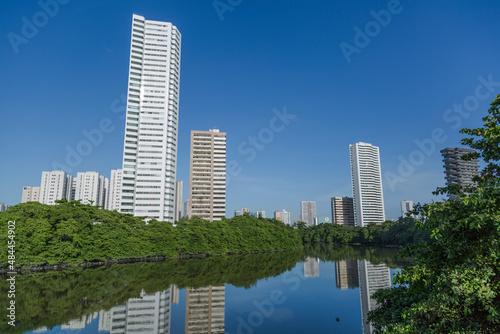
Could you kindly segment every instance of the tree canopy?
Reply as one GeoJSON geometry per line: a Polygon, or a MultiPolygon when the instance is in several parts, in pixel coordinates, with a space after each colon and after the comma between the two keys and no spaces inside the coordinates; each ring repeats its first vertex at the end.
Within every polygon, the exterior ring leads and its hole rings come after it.
{"type": "Polygon", "coordinates": [[[431,233],[432,240],[428,242],[409,246],[402,252],[406,256],[414,256],[416,265],[404,269],[394,280],[398,287],[388,290],[380,290],[373,295],[381,307],[370,313],[369,318],[374,328],[374,333],[498,333],[500,326],[500,259],[500,165],[500,116],[499,112],[500,94],[491,105],[488,115],[483,118],[484,126],[476,129],[464,129],[460,132],[474,137],[462,139],[462,144],[468,145],[477,152],[466,155],[463,159],[481,158],[488,164],[476,179],[478,183],[477,187],[465,189],[441,188],[435,194],[451,193],[459,195],[452,200],[425,205],[417,206],[416,211],[422,215],[424,221],[417,223],[417,228],[431,233]]]}
{"type": "MultiPolygon", "coordinates": [[[[176,226],[168,222],[150,221],[147,225],[141,218],[117,212],[99,209],[94,206],[81,204],[77,201],[70,202],[61,201],[56,205],[48,205],[32,202],[17,205],[0,214],[0,243],[7,245],[8,239],[8,221],[15,221],[15,250],[16,264],[34,264],[77,263],[125,258],[135,258],[160,255],[167,257],[196,254],[218,254],[302,248],[302,244],[299,235],[293,228],[271,219],[259,219],[248,216],[243,216],[216,222],[208,222],[198,218],[178,222],[176,226]]],[[[0,266],[8,264],[8,253],[3,251],[0,254],[0,266]]]]}

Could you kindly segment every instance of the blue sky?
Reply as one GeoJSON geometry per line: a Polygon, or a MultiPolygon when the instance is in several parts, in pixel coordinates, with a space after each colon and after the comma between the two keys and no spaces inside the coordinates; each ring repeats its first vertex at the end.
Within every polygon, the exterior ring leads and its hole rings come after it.
{"type": "Polygon", "coordinates": [[[399,202],[406,199],[421,203],[437,199],[430,194],[438,186],[445,185],[440,148],[459,145],[461,127],[478,127],[494,96],[500,92],[500,69],[498,65],[500,26],[498,22],[500,1],[394,1],[218,1],[219,13],[211,1],[95,1],[61,0],[57,13],[44,16],[38,1],[14,1],[5,6],[0,26],[2,60],[0,142],[2,146],[0,169],[0,202],[15,204],[21,201],[22,185],[39,186],[42,171],[51,169],[55,162],[66,164],[67,151],[86,139],[82,132],[97,129],[105,118],[112,128],[87,156],[76,162],[72,172],[95,170],[109,177],[111,169],[121,168],[123,144],[124,122],[121,118],[122,96],[126,95],[132,13],[142,14],[148,19],[173,22],[182,34],[178,178],[184,181],[184,198],[188,192],[190,131],[216,127],[227,133],[228,159],[235,167],[227,188],[227,216],[247,205],[252,211],[265,209],[269,217],[274,210],[291,209],[293,219],[298,219],[300,200],[316,200],[319,216],[330,216],[330,196],[351,196],[349,144],[364,141],[380,147],[386,213],[389,219],[400,216],[399,202]],[[272,119],[285,110],[296,118],[284,126],[272,119]],[[261,138],[255,157],[251,160],[249,137],[261,138]],[[39,24],[35,31],[22,27],[34,21],[39,24]],[[465,104],[467,109],[453,111],[453,105],[465,104]],[[340,46],[347,46],[351,53],[346,57],[340,46]]]}

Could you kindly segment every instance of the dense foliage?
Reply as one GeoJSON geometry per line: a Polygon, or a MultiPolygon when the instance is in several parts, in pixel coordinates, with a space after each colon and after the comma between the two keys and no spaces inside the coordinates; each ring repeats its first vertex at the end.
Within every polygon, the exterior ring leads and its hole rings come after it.
{"type": "Polygon", "coordinates": [[[410,217],[400,218],[398,222],[392,221],[387,221],[379,225],[374,223],[370,224],[366,227],[348,227],[335,224],[321,224],[317,226],[308,227],[299,229],[302,240],[304,244],[314,245],[325,244],[363,244],[365,245],[400,246],[427,241],[430,234],[424,231],[415,229],[416,220],[410,217]]]}
{"type": "MultiPolygon", "coordinates": [[[[58,205],[51,206],[33,202],[21,204],[11,207],[8,211],[0,213],[0,244],[7,245],[8,237],[7,229],[8,221],[15,221],[15,250],[16,264],[67,263],[78,263],[89,261],[162,255],[169,257],[190,254],[217,254],[302,248],[300,237],[294,229],[274,220],[242,216],[217,222],[208,222],[198,218],[179,222],[176,227],[167,222],[150,221],[148,225],[140,218],[114,211],[101,210],[95,207],[74,202],[61,201],[58,205]]],[[[3,246],[0,255],[0,263],[6,264],[9,257],[3,246]]]]}
{"type": "Polygon", "coordinates": [[[369,319],[373,325],[376,333],[499,333],[500,323],[500,173],[500,127],[500,94],[493,103],[488,116],[483,119],[485,123],[483,128],[462,130],[461,132],[481,138],[467,138],[461,142],[479,151],[464,158],[482,157],[488,164],[477,179],[478,186],[474,188],[463,188],[457,187],[438,189],[437,194],[455,195],[454,199],[416,208],[425,218],[425,223],[417,224],[418,228],[432,233],[433,242],[409,246],[403,254],[415,257],[416,265],[405,269],[394,279],[400,286],[391,290],[380,290],[373,296],[381,306],[370,314],[369,319]]]}
{"type": "MultiPolygon", "coordinates": [[[[216,286],[227,284],[248,288],[255,284],[257,280],[272,276],[277,276],[293,268],[302,256],[301,250],[275,253],[263,253],[248,255],[219,256],[202,259],[179,260],[169,260],[159,263],[136,263],[124,265],[116,265],[88,270],[77,268],[69,270],[16,276],[16,319],[20,321],[16,327],[8,325],[6,321],[0,321],[0,333],[20,333],[44,326],[50,328],[101,310],[108,310],[114,306],[124,304],[130,298],[137,298],[143,290],[150,294],[168,289],[174,284],[181,289],[185,287],[198,288],[211,285],[216,286]]],[[[0,294],[6,297],[8,288],[5,277],[0,276],[0,294]]],[[[9,302],[9,298],[0,298],[0,309],[5,310],[9,302]]]]}

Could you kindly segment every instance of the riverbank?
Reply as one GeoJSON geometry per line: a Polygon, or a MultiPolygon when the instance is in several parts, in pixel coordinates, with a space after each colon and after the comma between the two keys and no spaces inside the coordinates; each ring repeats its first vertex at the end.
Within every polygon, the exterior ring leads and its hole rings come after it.
{"type": "Polygon", "coordinates": [[[291,251],[298,251],[303,248],[297,248],[295,249],[280,249],[257,251],[237,252],[239,253],[229,252],[221,254],[210,254],[206,253],[196,254],[184,254],[177,256],[166,257],[162,255],[131,258],[108,259],[104,261],[89,261],[81,263],[76,263],[38,264],[34,265],[26,264],[20,264],[14,271],[9,269],[7,264],[0,265],[0,275],[6,275],[10,272],[15,272],[16,274],[45,273],[52,271],[63,271],[77,268],[88,269],[102,267],[108,267],[117,264],[148,263],[158,263],[175,260],[180,261],[184,261],[194,259],[205,259],[211,257],[220,257],[238,255],[265,254],[286,252],[291,251]]]}

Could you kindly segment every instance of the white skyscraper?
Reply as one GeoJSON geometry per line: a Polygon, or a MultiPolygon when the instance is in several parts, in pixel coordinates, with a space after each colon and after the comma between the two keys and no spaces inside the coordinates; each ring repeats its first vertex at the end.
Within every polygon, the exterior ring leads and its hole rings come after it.
{"type": "Polygon", "coordinates": [[[120,202],[122,194],[122,178],[123,172],[120,168],[116,170],[111,170],[111,175],[109,184],[109,188],[107,189],[106,198],[106,204],[105,208],[110,211],[119,210],[120,202]]]}
{"type": "Polygon", "coordinates": [[[70,200],[71,188],[73,177],[67,174],[63,171],[43,171],[42,174],[40,190],[39,201],[43,204],[54,205],[56,200],[65,199],[70,200]]]}
{"type": "MultiPolygon", "coordinates": [[[[403,201],[401,201],[401,213],[403,218],[407,217],[407,214],[414,209],[414,205],[413,201],[405,200],[403,201]]],[[[410,217],[415,218],[415,215],[411,214],[410,217]]]]}
{"type": "Polygon", "coordinates": [[[24,188],[23,186],[22,198],[21,203],[32,202],[37,202],[39,201],[40,187],[36,187],[26,186],[24,188]]]}
{"type": "Polygon", "coordinates": [[[350,145],[350,154],[351,170],[353,194],[353,198],[355,221],[356,226],[366,226],[369,222],[380,223],[385,222],[385,216],[381,174],[379,148],[367,143],[358,142],[350,145]]]}
{"type": "Polygon", "coordinates": [[[127,102],[127,112],[125,130],[123,164],[122,198],[119,211],[158,220],[173,222],[175,217],[174,209],[177,153],[180,69],[181,35],[177,28],[168,22],[146,20],[143,16],[133,14],[127,102]]]}
{"type": "Polygon", "coordinates": [[[89,171],[91,172],[78,172],[76,177],[75,200],[81,200],[81,204],[88,204],[93,203],[91,205],[105,207],[105,196],[106,178],[97,172],[89,171]]]}
{"type": "Polygon", "coordinates": [[[317,217],[316,212],[316,202],[312,201],[301,201],[301,221],[305,222],[308,226],[313,226],[314,220],[317,217]]]}

